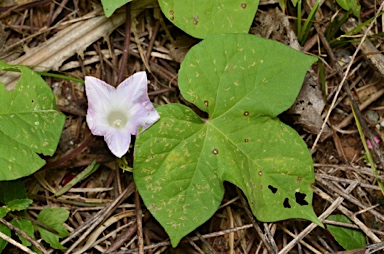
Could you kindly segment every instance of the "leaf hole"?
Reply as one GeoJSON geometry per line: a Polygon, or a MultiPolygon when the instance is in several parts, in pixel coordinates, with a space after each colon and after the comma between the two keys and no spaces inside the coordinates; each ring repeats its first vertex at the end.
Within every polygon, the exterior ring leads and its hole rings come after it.
{"type": "Polygon", "coordinates": [[[33,104],[35,102],[33,98],[32,101],[33,104]]]}
{"type": "Polygon", "coordinates": [[[248,111],[244,111],[243,115],[245,116],[249,116],[249,112],[248,111]]]}
{"type": "Polygon", "coordinates": [[[291,205],[289,203],[289,199],[287,198],[285,198],[283,204],[284,208],[291,208],[291,205]]]}
{"type": "Polygon", "coordinates": [[[244,139],[244,142],[247,143],[249,142],[249,139],[245,138],[247,139],[244,139]]]}
{"type": "Polygon", "coordinates": [[[258,174],[260,176],[262,176],[263,172],[262,174],[262,171],[259,171],[258,174]]]}
{"type": "Polygon", "coordinates": [[[215,156],[216,155],[219,153],[217,149],[216,148],[212,150],[212,152],[215,156]]]}
{"type": "Polygon", "coordinates": [[[247,3],[241,3],[241,8],[245,9],[247,5],[245,4],[247,3]]]}
{"type": "Polygon", "coordinates": [[[302,178],[301,177],[297,177],[297,182],[301,182],[302,180],[302,178]]]}
{"type": "Polygon", "coordinates": [[[305,193],[296,192],[295,195],[296,203],[297,203],[302,206],[307,205],[308,205],[308,203],[305,199],[306,195],[305,193]]]}
{"type": "Polygon", "coordinates": [[[204,102],[204,103],[207,108],[209,104],[209,103],[206,99],[204,102]]]}
{"type": "Polygon", "coordinates": [[[268,185],[269,190],[270,189],[273,194],[275,194],[276,193],[278,189],[270,185],[268,185]]]}

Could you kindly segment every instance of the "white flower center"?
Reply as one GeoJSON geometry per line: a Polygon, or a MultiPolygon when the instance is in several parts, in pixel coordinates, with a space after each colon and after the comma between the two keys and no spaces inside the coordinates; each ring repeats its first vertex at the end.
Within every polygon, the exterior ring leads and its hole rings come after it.
{"type": "Polygon", "coordinates": [[[126,115],[123,113],[119,111],[113,111],[115,112],[111,112],[108,116],[108,124],[112,127],[117,128],[115,129],[120,129],[124,128],[128,120],[126,115]]]}

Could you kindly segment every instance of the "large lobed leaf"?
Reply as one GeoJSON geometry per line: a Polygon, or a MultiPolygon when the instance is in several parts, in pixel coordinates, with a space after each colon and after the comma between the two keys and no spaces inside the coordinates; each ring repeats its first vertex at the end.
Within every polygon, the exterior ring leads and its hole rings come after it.
{"type": "Polygon", "coordinates": [[[248,33],[258,7],[259,0],[193,0],[189,1],[181,0],[159,0],[159,4],[162,11],[167,18],[185,32],[197,38],[204,38],[215,34],[238,33],[248,33]]]}
{"type": "Polygon", "coordinates": [[[207,119],[199,117],[188,107],[177,104],[166,105],[157,108],[161,116],[158,122],[138,137],[135,150],[134,176],[137,187],[147,207],[169,234],[173,246],[177,245],[181,238],[209,219],[219,206],[224,194],[223,181],[229,181],[242,189],[255,216],[262,221],[275,221],[293,218],[303,218],[321,224],[312,208],[312,193],[311,185],[314,181],[313,163],[305,143],[293,129],[279,121],[277,115],[287,109],[294,101],[299,91],[306,71],[316,59],[301,53],[279,43],[245,34],[214,36],[204,40],[190,50],[182,64],[179,74],[179,86],[184,98],[209,114],[207,119]]]}
{"type": "Polygon", "coordinates": [[[26,176],[33,173],[46,163],[38,154],[49,155],[53,155],[56,149],[66,117],[56,109],[55,98],[51,90],[40,76],[25,66],[17,65],[9,65],[0,61],[0,70],[14,70],[21,71],[22,74],[13,91],[7,91],[0,82],[0,137],[1,141],[0,148],[0,181],[5,180],[11,180],[26,176]]]}

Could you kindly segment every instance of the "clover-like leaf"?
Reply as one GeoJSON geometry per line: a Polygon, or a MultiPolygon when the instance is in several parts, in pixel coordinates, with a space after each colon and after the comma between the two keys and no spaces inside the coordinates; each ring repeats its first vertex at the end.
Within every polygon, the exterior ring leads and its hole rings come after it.
{"type": "Polygon", "coordinates": [[[0,181],[5,180],[11,180],[26,176],[33,173],[46,163],[38,154],[49,155],[53,155],[56,149],[64,125],[65,117],[56,107],[55,98],[50,88],[40,76],[25,66],[17,65],[9,65],[0,61],[0,70],[20,70],[22,74],[13,91],[7,91],[0,82],[0,137],[1,141],[0,148],[0,181]]]}
{"type": "Polygon", "coordinates": [[[159,0],[160,7],[165,16],[178,27],[188,34],[197,38],[205,38],[208,36],[216,34],[235,33],[248,33],[258,7],[259,0],[195,0],[191,1],[179,0],[159,0]]]}
{"type": "Polygon", "coordinates": [[[275,221],[293,218],[302,218],[310,220],[321,225],[311,206],[313,193],[311,187],[314,181],[313,161],[306,145],[300,137],[293,129],[279,121],[277,116],[288,108],[294,101],[302,84],[305,72],[316,59],[294,50],[280,43],[245,34],[212,36],[204,40],[190,50],[181,66],[179,74],[179,87],[185,99],[196,105],[199,109],[208,113],[208,119],[202,118],[187,107],[176,103],[156,108],[161,116],[159,121],[137,138],[135,150],[134,175],[137,187],[147,207],[169,234],[173,246],[177,245],[181,238],[199,226],[212,216],[219,206],[224,194],[223,181],[229,181],[242,189],[255,216],[262,221],[275,221]]]}

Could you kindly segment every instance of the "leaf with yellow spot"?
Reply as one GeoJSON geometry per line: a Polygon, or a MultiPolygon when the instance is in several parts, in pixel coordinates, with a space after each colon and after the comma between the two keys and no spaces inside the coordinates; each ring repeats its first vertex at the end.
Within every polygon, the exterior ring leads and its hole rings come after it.
{"type": "Polygon", "coordinates": [[[65,117],[56,107],[55,98],[52,91],[43,79],[36,73],[24,66],[18,65],[8,65],[0,60],[0,70],[5,71],[9,70],[20,71],[22,74],[13,91],[8,91],[4,88],[4,84],[0,84],[0,138],[1,142],[0,147],[0,181],[17,179],[34,173],[46,163],[38,154],[49,156],[54,155],[64,125],[65,117]]]}
{"type": "Polygon", "coordinates": [[[192,48],[187,54],[179,72],[179,87],[184,98],[209,115],[206,119],[199,116],[191,109],[181,104],[170,104],[156,108],[161,116],[159,121],[137,138],[134,167],[134,176],[137,187],[147,207],[168,233],[173,246],[177,245],[182,238],[209,219],[219,207],[224,194],[223,181],[231,182],[243,191],[255,216],[261,221],[269,222],[294,218],[304,218],[321,225],[311,205],[313,193],[311,186],[314,182],[313,162],[306,145],[299,135],[290,127],[281,122],[277,116],[289,108],[294,101],[300,89],[306,72],[316,58],[301,53],[280,43],[245,34],[212,36],[204,40],[192,48]]]}

